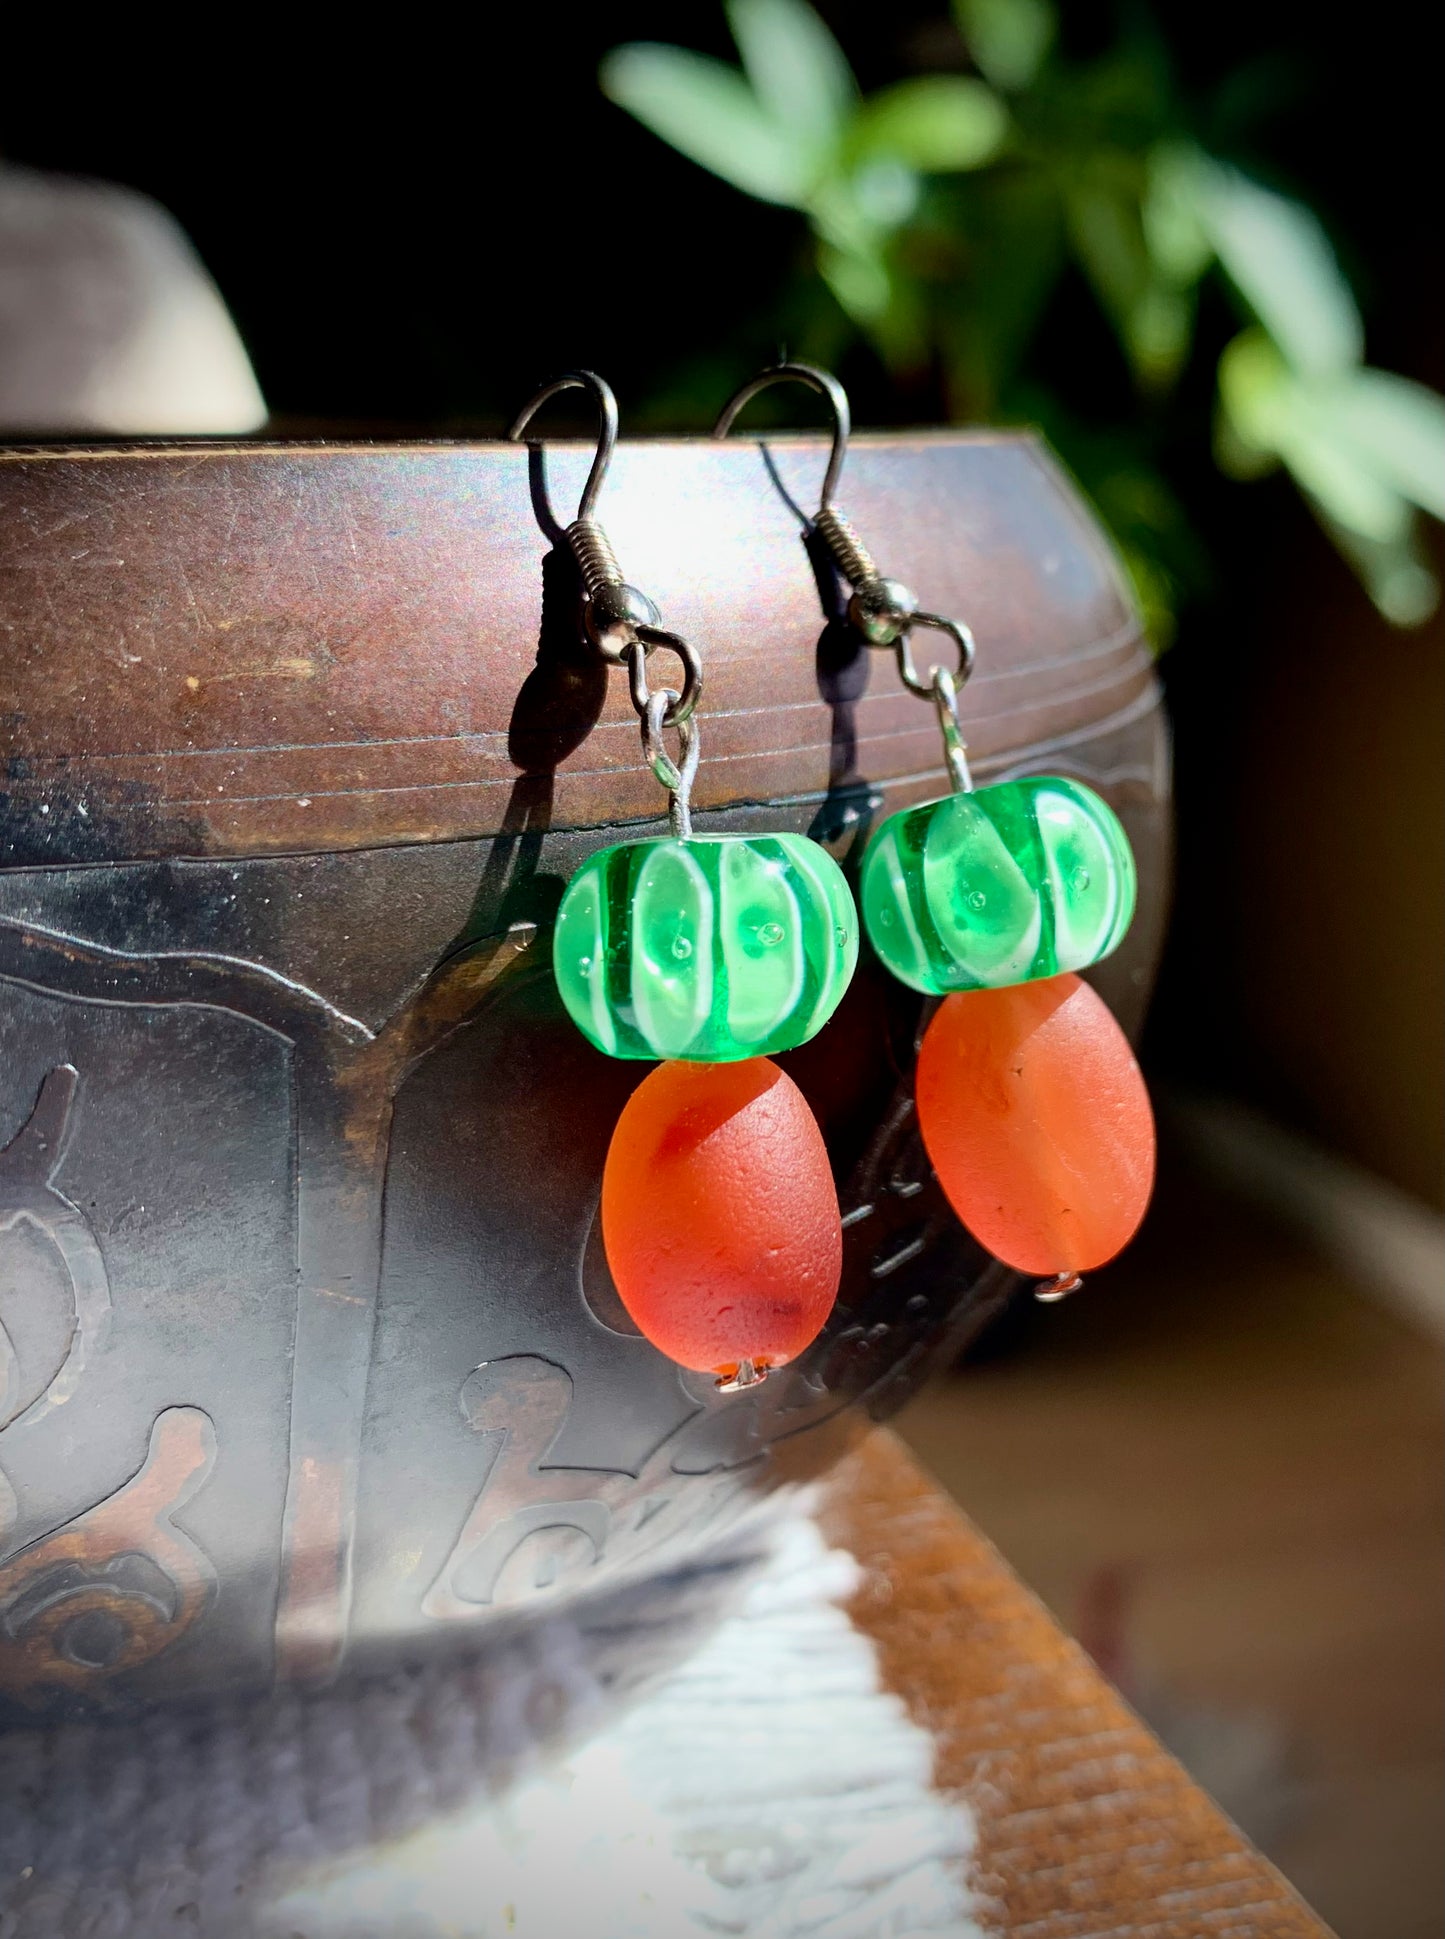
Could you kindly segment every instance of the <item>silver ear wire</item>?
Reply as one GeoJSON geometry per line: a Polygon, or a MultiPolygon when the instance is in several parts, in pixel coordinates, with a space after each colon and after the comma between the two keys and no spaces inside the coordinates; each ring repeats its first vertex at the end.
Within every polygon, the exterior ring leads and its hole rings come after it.
{"type": "Polygon", "coordinates": [[[640,720],[644,750],[650,765],[669,792],[672,832],[685,839],[691,832],[690,791],[698,760],[698,734],[692,717],[702,693],[702,665],[696,649],[679,635],[661,627],[659,609],[647,595],[625,581],[605,531],[594,513],[618,435],[618,407],[611,387],[597,372],[567,371],[538,390],[507,431],[508,441],[517,441],[538,410],[553,397],[572,388],[587,390],[598,406],[600,425],[596,449],[574,521],[564,531],[583,583],[583,618],[588,638],[607,662],[627,668],[630,698],[640,720]],[[673,652],[682,664],[681,687],[652,690],[647,679],[646,660],[658,646],[673,652]],[[680,730],[682,765],[673,763],[661,743],[663,728],[680,730]]]}
{"type": "Polygon", "coordinates": [[[592,371],[578,370],[564,373],[539,389],[517,416],[506,433],[508,441],[518,441],[530,420],[553,397],[575,387],[588,391],[598,406],[600,424],[598,440],[592,464],[577,510],[576,522],[590,520],[614,452],[618,430],[618,409],[614,392],[604,378],[592,371]]]}
{"type": "MultiPolygon", "coordinates": [[[[553,397],[573,388],[588,391],[598,406],[600,425],[597,446],[575,517],[564,532],[580,573],[584,594],[583,618],[588,637],[610,663],[621,664],[644,626],[656,626],[660,618],[657,606],[644,592],[626,582],[609,540],[594,511],[615,447],[618,429],[618,411],[614,391],[598,373],[580,370],[564,373],[541,388],[518,415],[506,434],[510,441],[517,441],[537,411],[553,397]]],[[[696,705],[696,694],[690,695],[690,705],[696,705]]]]}
{"type": "Polygon", "coordinates": [[[820,513],[830,509],[846,455],[851,429],[850,405],[842,385],[832,374],[818,367],[799,362],[784,362],[761,371],[739,390],[723,409],[713,428],[712,436],[720,440],[727,436],[740,412],[763,390],[779,382],[799,381],[821,395],[829,402],[833,423],[833,442],[820,496],[820,513]]]}
{"type": "Polygon", "coordinates": [[[743,386],[725,406],[713,429],[714,438],[726,437],[743,408],[764,389],[781,381],[799,381],[825,398],[832,414],[833,440],[813,527],[851,591],[846,611],[850,624],[869,647],[894,648],[900,679],[911,692],[936,704],[951,783],[955,791],[971,792],[972,784],[959,718],[957,694],[972,672],[976,650],[970,629],[960,621],[920,609],[916,596],[906,584],[881,572],[850,520],[833,502],[851,434],[851,414],[845,390],[833,374],[806,363],[788,361],[765,369],[743,386]],[[933,663],[922,677],[912,657],[911,636],[916,629],[944,633],[958,650],[956,670],[933,663]]]}

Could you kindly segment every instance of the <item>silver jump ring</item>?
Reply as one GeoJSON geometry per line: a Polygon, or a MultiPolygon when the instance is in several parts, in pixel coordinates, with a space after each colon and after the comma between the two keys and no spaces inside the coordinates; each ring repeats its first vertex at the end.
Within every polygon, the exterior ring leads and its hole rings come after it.
{"type": "Polygon", "coordinates": [[[972,673],[975,656],[975,643],[970,629],[960,621],[933,613],[915,612],[909,616],[909,624],[898,637],[895,646],[898,670],[903,684],[912,692],[922,698],[933,700],[936,694],[934,675],[936,670],[931,664],[926,677],[920,675],[912,657],[910,639],[913,628],[942,632],[953,640],[958,651],[958,666],[953,678],[956,686],[962,686],[972,673]]]}
{"type": "Polygon", "coordinates": [[[691,719],[701,698],[703,677],[700,658],[695,648],[676,633],[652,625],[640,624],[636,627],[636,642],[625,650],[632,704],[640,717],[646,720],[653,695],[647,680],[646,658],[656,646],[673,651],[682,664],[683,676],[681,691],[665,690],[671,695],[670,710],[662,724],[671,727],[679,726],[691,719]]]}

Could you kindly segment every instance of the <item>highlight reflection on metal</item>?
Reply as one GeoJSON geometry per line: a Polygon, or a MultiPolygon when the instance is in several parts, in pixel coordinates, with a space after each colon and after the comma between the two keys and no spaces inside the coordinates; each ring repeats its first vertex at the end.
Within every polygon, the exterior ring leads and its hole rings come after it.
{"type": "Polygon", "coordinates": [[[1035,1286],[1034,1296],[1040,1303],[1056,1303],[1080,1290],[1084,1283],[1082,1275],[1075,1272],[1061,1272],[1035,1286]]]}

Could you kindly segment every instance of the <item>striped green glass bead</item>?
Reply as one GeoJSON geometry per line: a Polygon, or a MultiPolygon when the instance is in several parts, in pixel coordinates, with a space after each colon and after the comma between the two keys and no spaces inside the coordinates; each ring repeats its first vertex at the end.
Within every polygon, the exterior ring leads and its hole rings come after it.
{"type": "Polygon", "coordinates": [[[1035,777],[944,798],[891,816],[878,830],[865,857],[861,882],[862,917],[875,951],[893,973],[916,989],[935,994],[1016,984],[1086,967],[1114,950],[1129,926],[1135,907],[1136,873],[1128,839],[1116,815],[1095,792],[1075,780],[1035,777]]]}
{"type": "Polygon", "coordinates": [[[826,851],[801,835],[697,836],[612,846],[591,856],[571,879],[560,906],[554,940],[554,967],[559,990],[572,1019],[599,1049],[618,1058],[727,1062],[780,1052],[809,1040],[831,1016],[853,976],[859,943],[857,911],[842,872],[826,851]]]}

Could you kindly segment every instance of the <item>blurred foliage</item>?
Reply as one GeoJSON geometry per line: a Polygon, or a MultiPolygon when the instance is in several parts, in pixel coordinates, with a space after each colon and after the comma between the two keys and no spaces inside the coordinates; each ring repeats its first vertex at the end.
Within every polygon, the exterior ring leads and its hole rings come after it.
{"type": "Polygon", "coordinates": [[[1214,456],[1226,474],[1248,480],[1283,465],[1382,613],[1402,626],[1427,618],[1440,596],[1422,545],[1420,510],[1445,519],[1445,401],[1415,382],[1365,366],[1362,317],[1322,226],[1310,209],[1211,152],[1200,132],[1212,118],[1185,98],[1149,17],[1141,13],[1105,53],[1069,57],[1050,0],[954,0],[954,23],[975,73],[928,72],[864,95],[831,30],[804,0],[727,0],[727,16],[742,68],[677,47],[642,42],[615,49],[601,67],[605,94],[680,152],[751,197],[798,211],[811,233],[805,288],[817,293],[792,352],[831,361],[852,334],[867,341],[897,378],[929,370],[955,420],[1037,422],[1075,470],[1116,537],[1157,644],[1168,643],[1179,607],[1208,570],[1172,481],[1178,451],[1205,438],[1191,399],[1203,382],[1213,390],[1214,456]],[[1082,275],[1106,328],[1061,347],[1047,328],[1062,283],[1082,275]],[[1222,333],[1201,327],[1202,304],[1224,296],[1230,321],[1222,333]]]}

